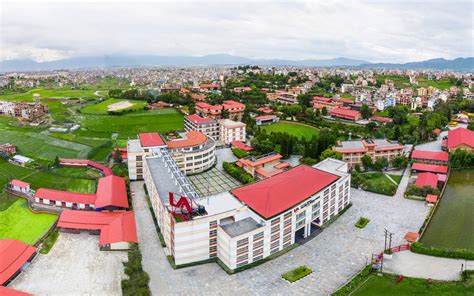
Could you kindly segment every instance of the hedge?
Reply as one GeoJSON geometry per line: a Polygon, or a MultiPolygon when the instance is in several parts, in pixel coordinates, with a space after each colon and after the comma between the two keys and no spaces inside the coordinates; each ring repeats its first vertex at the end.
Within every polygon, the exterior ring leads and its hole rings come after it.
{"type": "Polygon", "coordinates": [[[340,296],[347,295],[354,291],[357,287],[359,287],[361,283],[369,277],[372,272],[372,265],[368,265],[360,271],[354,278],[331,295],[332,296],[340,296]]]}
{"type": "Polygon", "coordinates": [[[358,221],[355,223],[355,227],[362,229],[363,228],[370,222],[370,219],[364,217],[360,217],[358,221]]]}
{"type": "Polygon", "coordinates": [[[423,254],[438,257],[453,258],[457,259],[474,260],[474,251],[469,250],[465,249],[442,249],[433,247],[429,247],[425,246],[420,242],[416,242],[411,245],[410,250],[415,253],[423,254]]]}
{"type": "Polygon", "coordinates": [[[305,266],[301,266],[297,268],[283,274],[282,277],[283,278],[288,281],[292,283],[301,279],[305,277],[313,272],[312,269],[305,266]]]}
{"type": "Polygon", "coordinates": [[[189,267],[199,265],[210,263],[213,263],[217,261],[217,258],[213,258],[207,259],[200,261],[193,262],[179,265],[176,265],[175,262],[174,257],[170,255],[166,256],[169,263],[173,269],[177,269],[189,267]]]}
{"type": "Polygon", "coordinates": [[[146,296],[151,295],[148,285],[150,279],[148,274],[142,269],[142,256],[137,244],[133,243],[128,253],[128,262],[124,262],[123,264],[125,268],[125,274],[128,275],[128,279],[124,279],[121,281],[122,295],[133,295],[146,296]]]}
{"type": "Polygon", "coordinates": [[[255,182],[255,181],[251,175],[241,168],[237,167],[235,163],[227,162],[223,162],[223,165],[224,171],[239,181],[244,184],[247,184],[255,182]]]}
{"type": "Polygon", "coordinates": [[[39,252],[42,254],[48,254],[52,247],[55,243],[59,235],[59,230],[56,229],[48,234],[47,238],[43,241],[41,248],[39,252]]]}
{"type": "Polygon", "coordinates": [[[242,149],[237,148],[233,148],[232,151],[235,156],[240,159],[243,158],[247,157],[249,154],[248,152],[242,149]]]}

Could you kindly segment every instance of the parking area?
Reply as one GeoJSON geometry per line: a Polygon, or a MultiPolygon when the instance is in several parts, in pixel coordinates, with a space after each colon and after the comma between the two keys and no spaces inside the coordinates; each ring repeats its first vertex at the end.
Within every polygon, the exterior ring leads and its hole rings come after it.
{"type": "Polygon", "coordinates": [[[216,166],[210,170],[203,173],[190,176],[187,177],[193,185],[201,196],[207,196],[231,190],[232,189],[243,185],[225,172],[220,169],[216,166]]]}
{"type": "Polygon", "coordinates": [[[124,270],[122,262],[126,260],[128,253],[123,251],[111,252],[100,251],[98,244],[99,237],[90,235],[86,233],[76,234],[61,233],[49,254],[44,255],[40,253],[33,261],[33,262],[23,273],[19,275],[11,285],[12,288],[38,295],[121,295],[121,280],[124,276],[124,270]]]}
{"type": "Polygon", "coordinates": [[[152,225],[151,215],[147,206],[143,190],[142,182],[132,182],[131,187],[135,193],[133,203],[137,219],[137,229],[144,261],[144,269],[151,275],[150,287],[154,295],[286,295],[329,295],[343,284],[370,262],[372,254],[380,252],[384,245],[384,228],[394,233],[393,245],[403,243],[403,237],[407,231],[417,231],[422,224],[428,210],[424,203],[405,199],[399,196],[390,197],[354,189],[351,190],[353,206],[349,209],[337,220],[315,238],[285,254],[277,258],[249,270],[230,276],[214,263],[173,270],[167,262],[164,250],[159,245],[157,234],[152,225]],[[304,264],[313,269],[313,273],[299,281],[291,284],[281,278],[281,274],[304,264]],[[370,222],[363,230],[353,226],[361,216],[369,218],[370,222]],[[186,283],[181,286],[175,283],[186,283]]]}

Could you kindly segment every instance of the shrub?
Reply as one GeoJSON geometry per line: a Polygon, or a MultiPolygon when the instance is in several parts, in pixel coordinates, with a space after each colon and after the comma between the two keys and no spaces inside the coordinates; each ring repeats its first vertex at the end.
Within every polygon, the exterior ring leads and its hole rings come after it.
{"type": "Polygon", "coordinates": [[[332,296],[341,296],[350,294],[353,291],[364,281],[369,277],[372,272],[372,265],[368,265],[363,269],[349,282],[331,295],[332,296]]]}
{"type": "Polygon", "coordinates": [[[288,272],[283,274],[282,277],[283,278],[286,280],[290,282],[294,282],[302,278],[303,278],[312,273],[312,269],[309,268],[305,266],[301,266],[288,272]]]}
{"type": "Polygon", "coordinates": [[[427,194],[433,194],[438,195],[440,194],[440,190],[438,188],[434,188],[430,186],[419,187],[415,185],[412,185],[406,190],[405,195],[412,195],[426,197],[427,194]]]}
{"type": "Polygon", "coordinates": [[[59,230],[55,229],[57,230],[52,231],[43,242],[40,251],[41,254],[48,254],[52,247],[56,241],[59,235],[59,230]]]}
{"type": "Polygon", "coordinates": [[[355,227],[362,229],[363,228],[370,222],[370,219],[364,217],[360,217],[358,221],[355,223],[355,227]]]}
{"type": "Polygon", "coordinates": [[[415,253],[424,254],[433,256],[438,257],[453,258],[470,260],[474,260],[474,251],[465,249],[442,249],[433,247],[429,247],[425,246],[420,242],[416,242],[411,245],[410,250],[415,253]]]}
{"type": "Polygon", "coordinates": [[[235,156],[240,159],[243,158],[247,157],[250,154],[246,151],[241,149],[235,148],[233,148],[232,151],[235,156]]]}
{"type": "Polygon", "coordinates": [[[123,279],[121,283],[122,291],[122,295],[151,295],[148,285],[149,281],[149,276],[142,268],[141,262],[142,260],[142,256],[138,247],[138,244],[132,244],[128,253],[128,262],[124,262],[125,272],[128,276],[128,279],[123,279]]]}
{"type": "Polygon", "coordinates": [[[255,182],[255,181],[251,175],[235,165],[235,163],[225,162],[223,162],[223,166],[224,170],[225,171],[230,175],[238,180],[243,184],[247,184],[255,182]]]}
{"type": "Polygon", "coordinates": [[[310,157],[304,157],[299,160],[299,161],[301,164],[305,164],[311,166],[317,163],[317,160],[310,157]]]}

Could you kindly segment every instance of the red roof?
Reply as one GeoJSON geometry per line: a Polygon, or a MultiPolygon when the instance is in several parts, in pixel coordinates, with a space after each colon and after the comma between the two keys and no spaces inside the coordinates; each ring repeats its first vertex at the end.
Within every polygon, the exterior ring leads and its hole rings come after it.
{"type": "Polygon", "coordinates": [[[340,117],[344,118],[355,119],[360,116],[360,112],[355,110],[346,109],[340,108],[335,108],[330,111],[330,115],[333,116],[340,117]]]}
{"type": "Polygon", "coordinates": [[[253,167],[257,166],[282,158],[282,155],[278,154],[272,154],[258,159],[257,159],[254,161],[251,160],[251,158],[243,158],[238,160],[238,161],[247,166],[249,166],[253,167]]]}
{"type": "Polygon", "coordinates": [[[159,133],[142,133],[140,134],[139,135],[139,139],[142,147],[160,146],[164,146],[166,145],[161,136],[159,133]]]}
{"type": "Polygon", "coordinates": [[[404,235],[404,239],[408,241],[409,242],[416,242],[418,240],[419,236],[419,234],[415,232],[407,232],[405,236],[404,235]]]}
{"type": "Polygon", "coordinates": [[[186,116],[186,119],[197,124],[213,122],[214,121],[213,119],[200,117],[200,116],[196,114],[194,114],[186,116]]]}
{"type": "Polygon", "coordinates": [[[126,212],[102,212],[86,211],[64,210],[61,214],[58,223],[58,227],[85,230],[101,230],[99,242],[102,245],[119,242],[138,242],[134,214],[132,211],[126,212]]]}
{"type": "Polygon", "coordinates": [[[10,184],[14,186],[16,186],[22,188],[26,188],[31,185],[30,184],[26,182],[21,181],[16,179],[14,179],[10,181],[10,184]]]}
{"type": "Polygon", "coordinates": [[[3,286],[0,285],[0,295],[5,296],[28,296],[33,295],[31,294],[17,290],[3,286]]]}
{"type": "Polygon", "coordinates": [[[419,159],[432,160],[447,162],[448,160],[449,154],[446,152],[438,152],[428,151],[418,150],[414,150],[411,157],[415,159],[419,159]]]}
{"type": "Polygon", "coordinates": [[[373,116],[369,118],[369,120],[374,121],[376,121],[384,123],[392,122],[393,120],[392,118],[377,116],[373,116]]]}
{"type": "Polygon", "coordinates": [[[90,166],[99,170],[102,171],[103,175],[106,176],[113,175],[112,169],[106,166],[90,160],[84,159],[70,159],[60,158],[60,164],[66,166],[82,166],[80,167],[86,166],[90,166]]]}
{"type": "Polygon", "coordinates": [[[333,100],[332,98],[328,98],[324,97],[313,96],[312,99],[313,97],[313,101],[327,102],[331,102],[333,100]]]}
{"type": "Polygon", "coordinates": [[[423,172],[425,173],[419,173],[415,182],[416,186],[420,187],[429,186],[435,188],[437,188],[438,177],[437,174],[432,173],[428,172],[423,172]]]}
{"type": "Polygon", "coordinates": [[[436,127],[433,131],[433,133],[436,133],[434,134],[439,135],[441,133],[441,129],[437,128],[436,127]]]}
{"type": "Polygon", "coordinates": [[[465,145],[474,148],[474,131],[469,130],[464,128],[456,128],[458,129],[450,130],[448,133],[447,147],[450,149],[455,148],[461,145],[465,145]]]}
{"type": "Polygon", "coordinates": [[[244,150],[245,151],[250,151],[254,149],[250,146],[240,141],[232,141],[231,144],[233,147],[244,150]]]}
{"type": "Polygon", "coordinates": [[[431,194],[427,194],[426,199],[425,198],[426,202],[431,203],[436,203],[438,200],[438,196],[436,195],[431,194]]]}
{"type": "Polygon", "coordinates": [[[75,203],[88,204],[93,205],[96,199],[96,194],[81,193],[64,191],[44,188],[40,188],[35,192],[35,197],[56,201],[59,201],[75,203]]]}
{"type": "Polygon", "coordinates": [[[413,169],[411,170],[423,171],[437,173],[442,173],[446,174],[448,172],[448,168],[447,166],[439,165],[434,165],[419,163],[413,163],[411,168],[413,169]]]}
{"type": "Polygon", "coordinates": [[[168,148],[170,149],[174,149],[187,148],[197,146],[205,143],[208,139],[204,134],[198,131],[193,130],[193,131],[186,133],[186,138],[182,138],[176,139],[169,141],[166,143],[168,148]]]}
{"type": "Polygon", "coordinates": [[[338,176],[304,165],[299,166],[262,181],[238,188],[230,191],[234,196],[261,216],[267,219],[283,212],[295,206],[323,189],[338,179],[338,176]]]}
{"type": "Polygon", "coordinates": [[[112,175],[105,177],[99,179],[97,188],[95,204],[95,208],[100,208],[108,206],[113,206],[125,208],[129,208],[128,202],[128,198],[125,181],[122,177],[112,175]]]}
{"type": "Polygon", "coordinates": [[[257,121],[271,120],[277,117],[276,115],[264,115],[262,116],[258,116],[254,119],[257,121]]]}
{"type": "Polygon", "coordinates": [[[27,244],[17,240],[9,239],[0,239],[0,285],[6,283],[28,260],[36,251],[36,247],[30,246],[27,244]]]}

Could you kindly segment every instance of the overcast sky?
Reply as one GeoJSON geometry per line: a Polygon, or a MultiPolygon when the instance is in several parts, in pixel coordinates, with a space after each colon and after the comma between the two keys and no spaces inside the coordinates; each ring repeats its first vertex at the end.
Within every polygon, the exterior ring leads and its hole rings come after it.
{"type": "Polygon", "coordinates": [[[309,2],[207,2],[113,3],[22,3],[4,2],[0,4],[1,18],[0,47],[3,59],[18,59],[29,58],[39,61],[55,60],[69,57],[86,56],[151,54],[156,55],[189,55],[196,56],[223,53],[253,58],[316,59],[343,57],[368,60],[374,62],[406,62],[441,57],[449,59],[474,55],[474,1],[457,2],[453,1],[334,1],[326,0],[309,2]]]}

